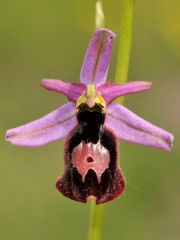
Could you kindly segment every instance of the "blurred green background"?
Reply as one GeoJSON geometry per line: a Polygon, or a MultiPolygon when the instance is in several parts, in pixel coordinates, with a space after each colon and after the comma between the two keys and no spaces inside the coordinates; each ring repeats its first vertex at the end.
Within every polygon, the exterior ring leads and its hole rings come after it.
{"type": "MultiPolygon", "coordinates": [[[[39,148],[32,149],[16,147],[4,141],[5,130],[41,117],[66,102],[66,98],[55,93],[46,91],[40,87],[40,79],[45,78],[55,78],[67,81],[78,81],[80,69],[86,47],[94,31],[94,19],[95,1],[73,0],[30,1],[16,0],[1,0],[0,5],[0,128],[0,152],[1,156],[0,167],[0,239],[7,240],[47,240],[51,239],[56,240],[85,240],[87,234],[89,215],[89,204],[78,203],[65,198],[54,188],[57,177],[63,173],[63,140],[39,148]]],[[[153,82],[153,89],[149,92],[130,96],[126,98],[125,105],[141,116],[157,125],[174,133],[175,137],[175,143],[172,153],[167,153],[160,150],[123,142],[120,145],[120,153],[121,165],[127,179],[127,187],[125,193],[118,199],[106,204],[103,240],[115,239],[136,240],[176,240],[180,239],[180,138],[180,27],[180,0],[154,0],[150,1],[136,0],[132,51],[129,75],[129,80],[148,80],[153,82]]],[[[118,43],[120,35],[121,0],[103,0],[106,19],[106,26],[118,34],[114,45],[112,59],[110,68],[109,79],[114,79],[118,43]]]]}

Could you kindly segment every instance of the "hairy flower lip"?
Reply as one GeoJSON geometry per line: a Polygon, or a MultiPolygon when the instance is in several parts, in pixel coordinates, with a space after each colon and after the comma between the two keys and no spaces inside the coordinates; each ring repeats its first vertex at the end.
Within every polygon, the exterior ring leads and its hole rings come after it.
{"type": "Polygon", "coordinates": [[[68,197],[73,200],[81,202],[86,203],[89,197],[93,195],[96,199],[97,204],[103,203],[111,200],[117,197],[124,191],[125,185],[125,179],[121,169],[119,165],[118,158],[117,140],[113,133],[109,130],[105,128],[102,134],[101,143],[109,152],[110,156],[110,160],[109,167],[105,169],[101,176],[101,180],[102,181],[98,182],[98,178],[99,172],[97,173],[95,169],[89,168],[84,180],[82,174],[78,170],[78,166],[74,165],[74,159],[72,154],[73,150],[78,144],[81,140],[79,135],[78,126],[72,130],[66,140],[64,153],[65,159],[65,168],[63,176],[58,179],[56,183],[57,188],[64,196],[68,197]]]}

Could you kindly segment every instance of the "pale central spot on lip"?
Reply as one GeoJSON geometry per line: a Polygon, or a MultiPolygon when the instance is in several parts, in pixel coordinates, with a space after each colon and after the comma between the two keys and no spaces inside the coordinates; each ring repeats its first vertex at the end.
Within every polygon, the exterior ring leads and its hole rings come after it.
{"type": "Polygon", "coordinates": [[[85,176],[91,168],[96,174],[99,183],[100,183],[102,174],[108,167],[109,169],[110,158],[109,151],[98,141],[96,145],[91,142],[87,144],[86,144],[82,141],[79,145],[74,148],[72,154],[72,158],[73,166],[78,170],[79,174],[81,174],[83,182],[85,180],[85,176]]]}

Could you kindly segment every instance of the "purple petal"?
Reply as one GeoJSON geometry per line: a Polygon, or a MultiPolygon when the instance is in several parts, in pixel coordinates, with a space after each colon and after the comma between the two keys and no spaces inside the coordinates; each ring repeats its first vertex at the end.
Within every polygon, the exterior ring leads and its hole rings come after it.
{"type": "Polygon", "coordinates": [[[66,83],[60,80],[50,79],[44,79],[41,81],[41,85],[45,88],[49,90],[55,91],[56,92],[61,93],[68,97],[69,100],[73,101],[77,101],[77,100],[81,94],[85,91],[86,87],[84,84],[74,83],[66,83]]]}
{"type": "Polygon", "coordinates": [[[68,103],[62,106],[45,116],[39,119],[13,129],[8,130],[6,133],[6,140],[16,145],[30,147],[35,147],[40,146],[59,139],[65,138],[70,131],[77,125],[77,121],[75,115],[75,104],[71,102],[68,103]]]}
{"type": "Polygon", "coordinates": [[[99,86],[97,89],[103,97],[105,99],[106,103],[110,103],[111,102],[115,99],[119,97],[134,93],[142,92],[147,90],[150,89],[152,84],[150,82],[146,81],[133,81],[135,82],[130,82],[121,84],[113,83],[107,83],[99,86]]]}
{"type": "Polygon", "coordinates": [[[123,106],[116,103],[111,103],[107,108],[106,120],[105,124],[107,128],[111,129],[118,138],[124,140],[135,143],[160,148],[166,151],[170,151],[172,146],[172,143],[174,138],[172,134],[148,122],[136,115],[132,112],[123,106]]]}
{"type": "Polygon", "coordinates": [[[99,28],[101,29],[97,29],[93,37],[90,42],[87,50],[85,56],[83,64],[81,69],[80,80],[81,83],[88,84],[92,83],[97,84],[101,84],[105,82],[106,80],[108,69],[109,64],[111,56],[112,48],[112,44],[115,37],[115,35],[112,31],[105,29],[99,28]]]}

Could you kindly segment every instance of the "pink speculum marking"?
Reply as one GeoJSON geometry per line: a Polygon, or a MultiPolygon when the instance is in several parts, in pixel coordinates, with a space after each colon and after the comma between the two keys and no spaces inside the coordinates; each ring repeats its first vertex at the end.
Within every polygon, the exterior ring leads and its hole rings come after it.
{"type": "Polygon", "coordinates": [[[82,176],[82,180],[85,181],[85,177],[90,169],[91,169],[95,172],[97,177],[98,182],[99,184],[101,180],[101,176],[105,170],[109,168],[110,158],[110,156],[108,150],[102,146],[102,145],[99,140],[95,145],[91,142],[86,144],[82,142],[76,147],[74,149],[72,153],[73,166],[76,168],[81,175],[82,176]]]}

